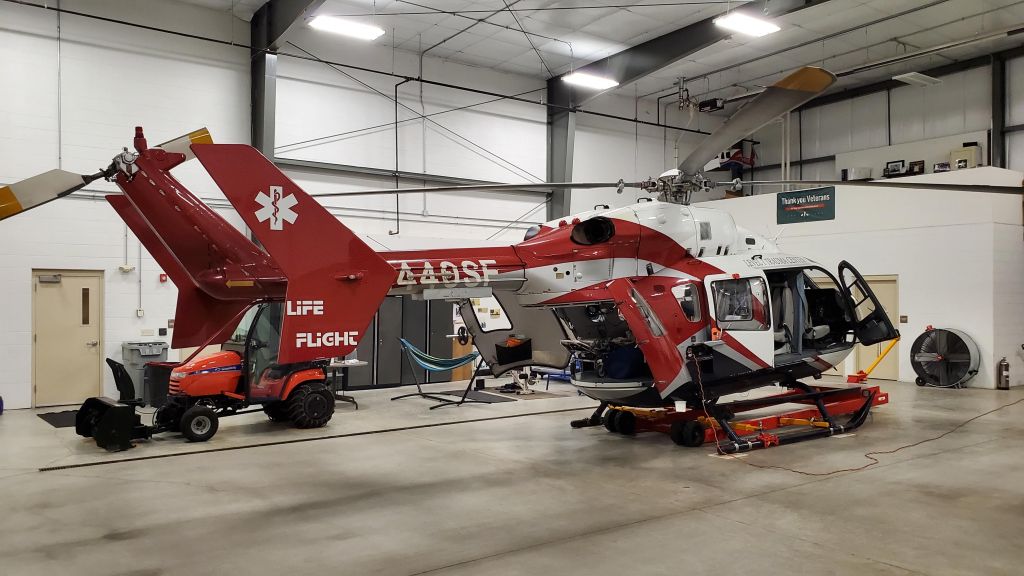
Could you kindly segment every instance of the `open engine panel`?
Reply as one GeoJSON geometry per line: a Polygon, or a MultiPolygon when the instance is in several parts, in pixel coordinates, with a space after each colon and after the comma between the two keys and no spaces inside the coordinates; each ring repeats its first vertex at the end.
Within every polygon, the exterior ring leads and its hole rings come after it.
{"type": "Polygon", "coordinates": [[[562,340],[562,344],[573,354],[575,361],[570,363],[570,367],[576,377],[581,379],[602,380],[645,380],[650,378],[650,372],[644,360],[643,354],[637,345],[635,337],[614,302],[607,301],[555,308],[554,313],[562,324],[565,331],[571,338],[562,340]]]}

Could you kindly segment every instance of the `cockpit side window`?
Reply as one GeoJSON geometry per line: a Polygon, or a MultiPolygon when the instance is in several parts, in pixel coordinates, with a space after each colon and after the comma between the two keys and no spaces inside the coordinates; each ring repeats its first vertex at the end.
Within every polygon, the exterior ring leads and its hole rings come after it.
{"type": "Polygon", "coordinates": [[[682,311],[687,320],[691,322],[698,322],[701,318],[701,314],[699,292],[696,285],[692,283],[672,287],[673,295],[679,304],[682,311]]]}
{"type": "Polygon", "coordinates": [[[712,282],[712,291],[714,299],[715,318],[724,329],[739,330],[764,330],[768,328],[769,323],[767,290],[763,278],[739,278],[712,282]]]}

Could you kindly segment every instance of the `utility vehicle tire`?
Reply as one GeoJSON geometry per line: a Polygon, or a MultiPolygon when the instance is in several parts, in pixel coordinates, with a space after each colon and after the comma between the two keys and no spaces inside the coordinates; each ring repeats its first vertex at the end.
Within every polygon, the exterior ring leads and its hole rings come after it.
{"type": "Polygon", "coordinates": [[[671,423],[669,435],[673,442],[678,445],[688,447],[699,447],[704,443],[705,435],[705,430],[703,425],[699,422],[695,420],[690,420],[683,422],[679,421],[671,423]]]}
{"type": "Polygon", "coordinates": [[[214,410],[206,406],[201,405],[197,405],[185,411],[181,418],[180,425],[180,431],[190,442],[205,442],[214,436],[217,431],[219,426],[218,417],[214,410]]]}
{"type": "Polygon", "coordinates": [[[263,411],[272,422],[287,422],[289,419],[287,408],[287,403],[283,401],[277,401],[263,406],[263,411]]]}
{"type": "Polygon", "coordinates": [[[297,428],[317,428],[326,425],[333,415],[335,408],[335,401],[330,391],[320,382],[301,384],[291,392],[285,404],[285,409],[288,417],[297,428]]]}
{"type": "Polygon", "coordinates": [[[634,435],[636,431],[636,416],[632,412],[626,411],[621,411],[617,417],[615,423],[618,433],[623,435],[630,436],[634,435]]]}
{"type": "Polygon", "coordinates": [[[620,411],[616,409],[611,409],[606,411],[602,418],[602,423],[606,430],[615,434],[618,430],[616,422],[620,411]]]}

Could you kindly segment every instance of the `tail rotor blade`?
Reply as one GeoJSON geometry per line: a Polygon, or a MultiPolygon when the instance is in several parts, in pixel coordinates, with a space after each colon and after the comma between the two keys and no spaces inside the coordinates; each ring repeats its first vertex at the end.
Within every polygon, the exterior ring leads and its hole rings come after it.
{"type": "Polygon", "coordinates": [[[103,174],[87,176],[59,169],[55,169],[6,186],[0,186],[0,220],[4,219],[62,197],[82,188],[103,174]]]}
{"type": "Polygon", "coordinates": [[[213,140],[207,128],[204,127],[200,129],[163,143],[158,146],[168,152],[185,154],[186,161],[193,159],[195,156],[191,149],[191,144],[212,144],[213,140]]]}
{"type": "Polygon", "coordinates": [[[694,175],[701,171],[706,163],[731,146],[759,129],[778,117],[798,107],[812,99],[827,89],[836,81],[836,77],[830,72],[821,68],[808,66],[794,72],[768,88],[739,110],[702,142],[679,166],[680,171],[687,175],[694,175]]]}

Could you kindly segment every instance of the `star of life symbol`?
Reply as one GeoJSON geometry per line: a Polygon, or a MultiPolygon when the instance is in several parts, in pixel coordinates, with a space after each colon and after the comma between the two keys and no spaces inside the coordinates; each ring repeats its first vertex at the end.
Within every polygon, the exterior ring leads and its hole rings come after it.
{"type": "Polygon", "coordinates": [[[279,186],[269,186],[270,196],[260,190],[255,200],[263,207],[254,213],[260,222],[270,220],[270,230],[283,230],[284,222],[295,224],[298,214],[291,209],[297,203],[297,199],[292,195],[283,196],[283,188],[279,186]]]}

